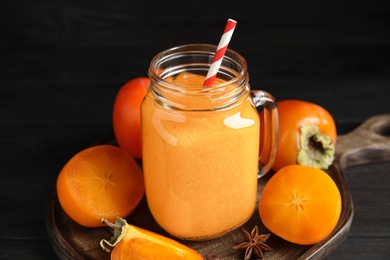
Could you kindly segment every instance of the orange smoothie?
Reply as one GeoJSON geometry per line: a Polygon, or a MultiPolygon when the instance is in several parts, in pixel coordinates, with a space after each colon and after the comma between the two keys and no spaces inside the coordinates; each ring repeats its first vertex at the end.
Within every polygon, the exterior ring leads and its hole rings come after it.
{"type": "MultiPolygon", "coordinates": [[[[259,117],[249,98],[249,90],[232,106],[224,109],[193,111],[172,109],[168,106],[161,105],[150,90],[142,105],[143,159],[143,166],[148,206],[159,225],[175,237],[192,240],[203,240],[217,237],[240,226],[250,218],[254,211],[256,203],[259,145],[259,117]]],[[[204,76],[186,73],[173,78],[169,78],[164,80],[181,85],[198,85],[204,82],[204,76]]],[[[189,95],[179,97],[182,103],[192,105],[197,101],[202,108],[204,102],[210,102],[206,99],[196,101],[189,95]]],[[[217,79],[216,84],[224,81],[217,79]]]]}

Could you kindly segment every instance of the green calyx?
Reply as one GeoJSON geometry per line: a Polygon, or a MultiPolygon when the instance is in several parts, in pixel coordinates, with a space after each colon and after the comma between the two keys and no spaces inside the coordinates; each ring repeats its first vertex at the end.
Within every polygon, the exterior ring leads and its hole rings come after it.
{"type": "Polygon", "coordinates": [[[110,241],[103,239],[100,241],[100,245],[104,251],[109,252],[110,252],[115,245],[119,243],[126,234],[129,226],[126,220],[118,217],[117,216],[115,224],[110,222],[106,219],[102,219],[102,222],[106,224],[108,226],[114,229],[114,234],[110,241]]]}
{"type": "Polygon", "coordinates": [[[333,162],[334,161],[335,147],[330,137],[320,132],[318,125],[307,125],[300,128],[300,148],[297,159],[298,164],[315,167],[324,170],[328,169],[333,162]]]}

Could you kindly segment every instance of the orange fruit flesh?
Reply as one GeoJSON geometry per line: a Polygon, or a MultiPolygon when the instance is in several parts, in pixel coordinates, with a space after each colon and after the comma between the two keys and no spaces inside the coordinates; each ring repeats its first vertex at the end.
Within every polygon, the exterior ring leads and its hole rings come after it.
{"type": "Polygon", "coordinates": [[[149,260],[156,259],[165,260],[178,260],[182,259],[195,260],[203,260],[202,256],[194,250],[176,241],[153,232],[130,225],[124,238],[116,245],[111,254],[111,260],[118,260],[130,259],[149,260]]]}
{"type": "Polygon", "coordinates": [[[284,239],[293,243],[307,245],[316,243],[326,238],[334,229],[340,217],[342,203],[340,193],[336,185],[329,175],[321,170],[311,167],[295,165],[291,165],[283,168],[274,175],[265,186],[259,204],[259,210],[260,216],[264,224],[270,231],[284,239]]]}
{"type": "Polygon", "coordinates": [[[70,159],[68,163],[64,166],[59,175],[57,181],[57,192],[60,204],[66,213],[75,221],[81,225],[89,227],[94,227],[103,226],[100,219],[105,218],[113,222],[117,216],[124,218],[130,214],[138,204],[144,193],[143,175],[135,160],[124,149],[109,145],[99,145],[83,150],[70,159]]]}

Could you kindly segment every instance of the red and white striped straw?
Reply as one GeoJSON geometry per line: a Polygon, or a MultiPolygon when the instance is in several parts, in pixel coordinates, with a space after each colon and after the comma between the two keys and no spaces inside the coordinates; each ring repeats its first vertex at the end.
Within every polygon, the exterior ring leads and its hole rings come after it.
{"type": "Polygon", "coordinates": [[[235,20],[229,19],[228,19],[227,23],[223,32],[223,34],[217,47],[217,49],[212,61],[212,63],[210,67],[205,80],[203,86],[210,86],[213,84],[216,77],[224,56],[233,33],[237,23],[235,20]]]}

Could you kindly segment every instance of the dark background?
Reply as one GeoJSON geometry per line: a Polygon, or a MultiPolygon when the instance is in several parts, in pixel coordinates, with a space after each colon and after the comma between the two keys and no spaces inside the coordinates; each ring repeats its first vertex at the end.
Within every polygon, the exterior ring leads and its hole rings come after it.
{"type": "MultiPolygon", "coordinates": [[[[128,79],[146,75],[149,63],[153,56],[166,48],[188,43],[208,43],[217,44],[227,19],[236,19],[238,23],[229,47],[243,55],[247,59],[252,89],[263,89],[273,94],[276,99],[302,99],[320,104],[334,116],[339,134],[346,134],[371,116],[390,112],[390,11],[386,0],[357,1],[347,0],[303,0],[177,1],[39,0],[9,0],[0,2],[0,204],[1,208],[0,259],[56,259],[47,237],[44,222],[45,203],[55,184],[56,177],[62,166],[71,156],[111,131],[111,111],[116,92],[128,79]]],[[[353,167],[347,171],[355,206],[355,217],[349,237],[329,259],[383,259],[390,256],[390,186],[390,161],[365,166],[353,167]]]]}

